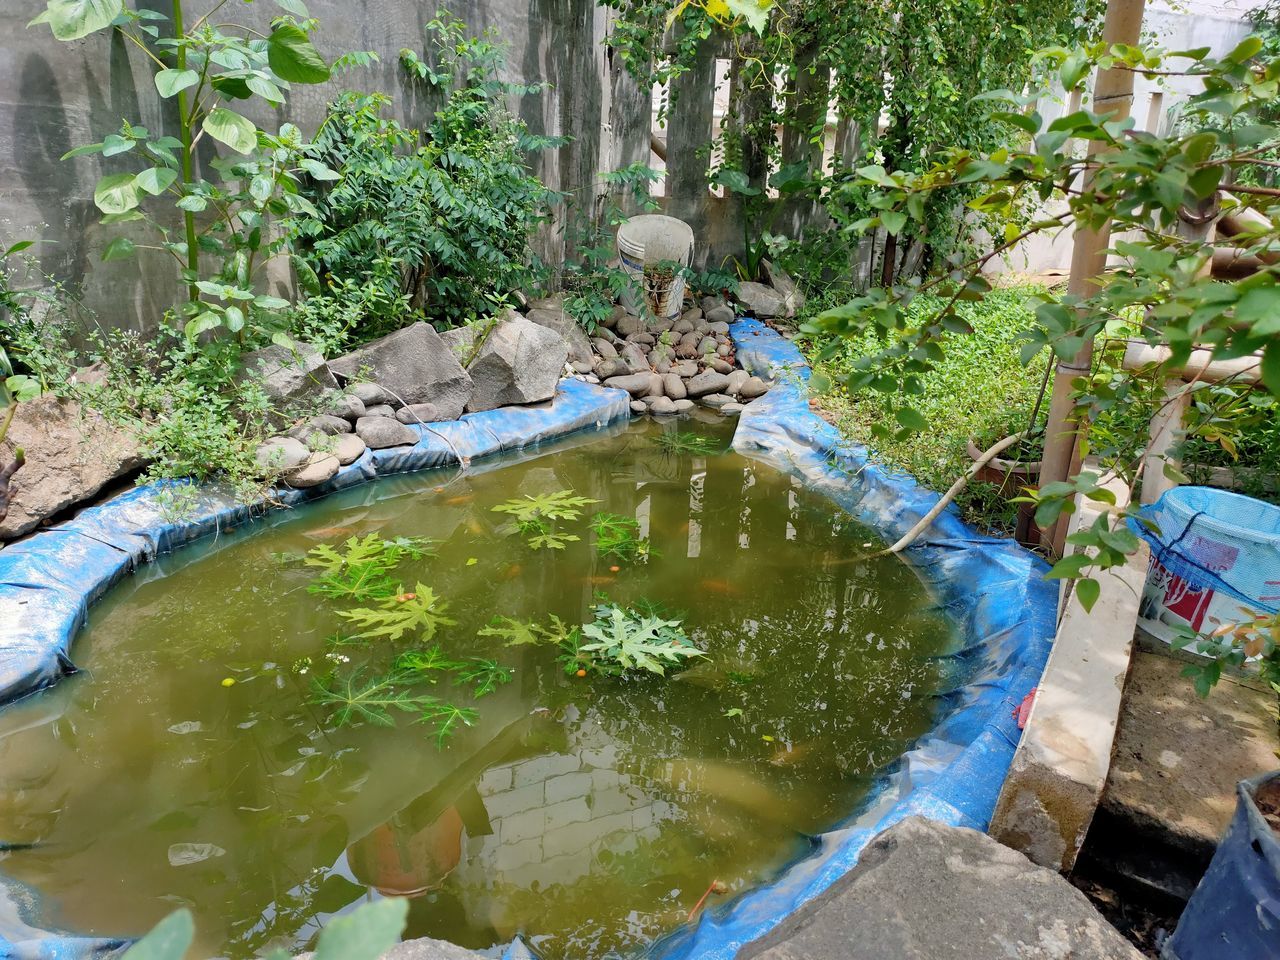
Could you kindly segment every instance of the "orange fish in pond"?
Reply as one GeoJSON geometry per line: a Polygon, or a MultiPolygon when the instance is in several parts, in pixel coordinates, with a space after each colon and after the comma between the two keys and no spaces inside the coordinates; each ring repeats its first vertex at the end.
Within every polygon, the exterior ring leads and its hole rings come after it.
{"type": "Polygon", "coordinates": [[[478,535],[484,532],[483,528],[476,520],[472,519],[468,524],[469,531],[478,535]]]}
{"type": "Polygon", "coordinates": [[[416,599],[416,593],[403,593],[395,597],[396,600],[401,603],[416,599]]]}
{"type": "Polygon", "coordinates": [[[583,578],[583,582],[593,586],[614,583],[617,578],[613,576],[595,575],[589,576],[583,578]]]}
{"type": "Polygon", "coordinates": [[[446,488],[443,486],[438,486],[433,488],[433,492],[438,493],[443,492],[446,488]]]}
{"type": "Polygon", "coordinates": [[[463,505],[471,502],[474,498],[474,494],[465,494],[448,498],[443,501],[445,505],[463,505]]]}
{"type": "Polygon", "coordinates": [[[513,579],[521,574],[523,567],[519,564],[512,564],[505,573],[505,579],[513,579]]]}
{"type": "Polygon", "coordinates": [[[699,588],[728,596],[736,597],[741,595],[741,591],[727,580],[719,579],[704,579],[698,584],[699,588]]]}
{"type": "Polygon", "coordinates": [[[774,752],[768,762],[775,766],[787,766],[797,763],[813,750],[813,743],[802,743],[800,744],[785,745],[774,752]]]}

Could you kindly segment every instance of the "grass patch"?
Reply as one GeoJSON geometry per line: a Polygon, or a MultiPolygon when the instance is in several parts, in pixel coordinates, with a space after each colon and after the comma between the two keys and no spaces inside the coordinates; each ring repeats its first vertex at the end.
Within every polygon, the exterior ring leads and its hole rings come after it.
{"type": "MultiPolygon", "coordinates": [[[[875,461],[909,472],[928,488],[943,491],[970,466],[966,443],[974,437],[983,448],[1000,437],[1026,428],[1044,376],[1046,358],[1042,354],[1025,367],[1020,359],[1018,334],[1033,324],[1034,299],[1045,288],[1027,285],[996,289],[982,303],[961,305],[958,312],[973,326],[972,335],[950,335],[945,358],[923,378],[924,394],[911,400],[928,422],[927,429],[903,440],[886,440],[873,436],[872,427],[892,417],[886,395],[865,391],[852,395],[839,386],[854,360],[881,345],[872,337],[846,341],[834,356],[823,361],[818,355],[830,338],[803,338],[799,344],[816,370],[826,374],[836,386],[817,400],[820,411],[852,441],[869,447],[875,461]]],[[[1013,529],[1016,511],[992,483],[971,483],[956,500],[965,518],[984,528],[1002,531],[1013,529]]],[[[811,302],[805,312],[812,316],[841,301],[840,296],[830,293],[811,302]]],[[[936,298],[921,297],[912,304],[910,314],[922,316],[939,305],[936,298]]]]}

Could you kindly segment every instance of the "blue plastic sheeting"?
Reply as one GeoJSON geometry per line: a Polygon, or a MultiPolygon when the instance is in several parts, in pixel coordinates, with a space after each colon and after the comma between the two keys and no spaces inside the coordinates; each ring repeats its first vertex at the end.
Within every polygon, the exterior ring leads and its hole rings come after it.
{"type": "MultiPolygon", "coordinates": [[[[69,654],[72,638],[83,624],[88,606],[137,565],[191,541],[241,523],[269,509],[265,502],[248,506],[210,488],[197,489],[194,507],[180,522],[165,519],[165,483],[131,490],[101,505],[84,510],[74,519],[0,551],[0,704],[43,688],[76,671],[69,654]]],[[[601,426],[629,416],[629,397],[623,392],[571,380],[563,380],[554,399],[544,404],[469,414],[456,421],[413,426],[422,439],[414,446],[371,450],[321,486],[305,490],[278,489],[270,499],[288,507],[383,476],[459,464],[532,445],[585,428],[601,426]]]]}
{"type": "MultiPolygon", "coordinates": [[[[961,629],[969,671],[952,698],[956,706],[879,787],[877,795],[860,816],[814,839],[814,853],[793,865],[774,882],[703,914],[694,928],[671,935],[651,950],[651,956],[687,960],[730,960],[743,945],[767,933],[793,911],[822,892],[856,864],[860,852],[875,835],[907,816],[921,815],[952,825],[986,830],[1020,736],[1011,714],[1040,679],[1054,635],[1057,588],[1042,578],[1048,566],[1015,543],[978,534],[947,509],[904,554],[961,629]]],[[[938,495],[922,488],[911,478],[869,463],[866,449],[845,442],[836,430],[808,409],[808,370],[798,350],[774,331],[751,319],[731,326],[739,362],[750,371],[777,381],[769,393],[745,407],[734,440],[734,449],[798,476],[889,542],[897,540],[937,503],[938,495]]]]}
{"type": "MultiPolygon", "coordinates": [[[[785,871],[777,881],[702,914],[696,927],[678,932],[653,946],[651,957],[726,960],[848,871],[872,836],[911,814],[981,830],[987,827],[1019,737],[1011,713],[1040,679],[1053,635],[1057,589],[1042,579],[1048,566],[1012,542],[978,535],[948,510],[905,555],[959,627],[966,641],[958,656],[967,671],[943,721],[884,778],[862,814],[813,840],[814,852],[785,871]]],[[[156,488],[139,488],[0,553],[0,702],[46,686],[74,669],[68,657],[69,643],[84,619],[87,606],[138,563],[207,534],[239,524],[265,508],[241,506],[214,492],[200,489],[196,517],[177,525],[163,520],[156,488]]],[[[747,320],[732,325],[741,365],[776,382],[768,394],[744,408],[734,439],[735,449],[798,476],[887,540],[896,540],[935,504],[938,498],[909,477],[869,464],[865,449],[844,442],[836,430],[808,410],[808,370],[796,348],[759,322],[747,320]]],[[[493,411],[419,429],[423,439],[417,446],[368,452],[322,487],[306,491],[277,491],[284,504],[295,504],[381,476],[465,462],[629,416],[626,394],[566,380],[551,405],[493,411]]],[[[0,939],[0,960],[100,960],[119,948],[118,942],[47,936],[11,946],[0,939]]],[[[518,941],[504,955],[512,960],[529,955],[518,941]]]]}

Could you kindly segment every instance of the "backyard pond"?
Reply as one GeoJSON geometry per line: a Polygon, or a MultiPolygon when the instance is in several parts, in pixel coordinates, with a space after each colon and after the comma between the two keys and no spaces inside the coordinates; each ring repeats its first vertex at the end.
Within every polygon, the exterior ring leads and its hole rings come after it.
{"type": "Polygon", "coordinates": [[[955,687],[957,635],[910,567],[896,558],[868,559],[874,536],[795,479],[729,450],[732,425],[635,425],[569,439],[541,455],[376,481],[159,559],[95,604],[74,652],[82,673],[0,714],[0,875],[35,898],[19,918],[15,896],[0,899],[0,935],[24,940],[34,927],[101,936],[138,935],[181,904],[195,913],[198,955],[242,960],[276,946],[302,950],[331,916],[381,894],[411,897],[407,936],[433,936],[492,953],[519,934],[546,960],[578,960],[632,954],[684,923],[711,886],[710,905],[770,879],[812,847],[810,837],[856,812],[885,770],[936,723],[955,687]],[[647,627],[663,675],[593,661],[582,625],[647,627]]]}

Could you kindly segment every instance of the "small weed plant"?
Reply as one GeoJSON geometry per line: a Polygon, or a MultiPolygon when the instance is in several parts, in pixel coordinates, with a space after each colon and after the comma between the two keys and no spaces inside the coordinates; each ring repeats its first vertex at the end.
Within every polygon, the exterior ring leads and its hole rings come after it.
{"type": "Polygon", "coordinates": [[[402,592],[400,585],[391,575],[403,559],[421,559],[431,551],[431,541],[418,538],[395,538],[387,541],[374,532],[362,538],[351,537],[338,549],[324,543],[310,550],[303,562],[308,566],[318,568],[322,575],[308,587],[308,592],[332,599],[358,601],[391,599],[402,592]]]}
{"type": "Polygon", "coordinates": [[[679,431],[675,432],[664,432],[653,438],[652,442],[665,453],[673,455],[702,456],[710,456],[721,452],[719,442],[712,438],[688,431],[679,431]]]}

